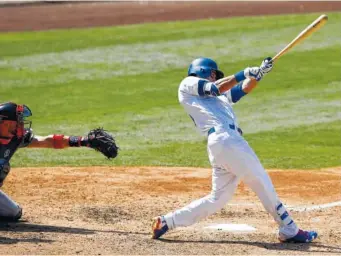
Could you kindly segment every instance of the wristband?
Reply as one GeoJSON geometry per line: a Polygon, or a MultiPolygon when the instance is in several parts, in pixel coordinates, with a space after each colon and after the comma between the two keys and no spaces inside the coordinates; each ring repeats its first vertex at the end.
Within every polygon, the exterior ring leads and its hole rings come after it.
{"type": "Polygon", "coordinates": [[[243,70],[239,72],[234,75],[236,80],[238,83],[246,79],[244,72],[244,70],[243,70]]]}
{"type": "Polygon", "coordinates": [[[75,147],[88,146],[88,140],[84,138],[81,136],[70,136],[69,139],[69,146],[71,147],[75,147]]]}
{"type": "Polygon", "coordinates": [[[64,148],[63,141],[64,135],[62,134],[54,134],[53,137],[53,147],[56,149],[60,149],[64,148]]]}

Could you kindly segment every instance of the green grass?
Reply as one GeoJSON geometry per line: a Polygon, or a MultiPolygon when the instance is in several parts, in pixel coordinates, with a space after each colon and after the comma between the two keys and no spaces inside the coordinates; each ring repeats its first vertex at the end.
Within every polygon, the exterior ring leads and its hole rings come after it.
{"type": "MultiPolygon", "coordinates": [[[[33,111],[33,127],[36,134],[41,135],[60,133],[71,135],[83,134],[93,127],[103,126],[115,134],[121,150],[118,158],[109,162],[94,151],[87,149],[54,150],[50,149],[23,149],[18,151],[12,161],[12,166],[89,165],[151,165],[174,166],[209,166],[205,139],[198,134],[177,99],[177,87],[186,74],[188,63],[197,56],[207,56],[216,59],[225,74],[231,74],[251,65],[259,65],[263,57],[274,55],[314,19],[318,14],[302,15],[291,15],[175,22],[114,27],[0,34],[0,101],[15,101],[27,104],[33,111]]],[[[234,107],[247,139],[267,168],[317,168],[341,165],[340,155],[341,149],[341,61],[341,32],[339,28],[341,13],[328,13],[329,21],[324,27],[280,59],[272,72],[262,81],[257,89],[234,107]]]]}

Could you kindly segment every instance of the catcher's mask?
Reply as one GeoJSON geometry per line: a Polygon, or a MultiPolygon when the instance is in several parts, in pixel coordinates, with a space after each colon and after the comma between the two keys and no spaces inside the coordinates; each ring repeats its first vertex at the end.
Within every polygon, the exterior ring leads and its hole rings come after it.
{"type": "Polygon", "coordinates": [[[11,102],[8,102],[0,104],[0,144],[8,144],[14,136],[15,137],[20,138],[24,136],[25,130],[27,128],[31,128],[31,121],[25,119],[28,117],[33,115],[31,111],[26,105],[21,105],[11,102]]]}
{"type": "Polygon", "coordinates": [[[196,76],[202,78],[207,79],[211,76],[212,72],[215,72],[215,80],[218,80],[224,77],[224,73],[218,69],[218,65],[217,64],[214,60],[207,58],[200,58],[193,60],[189,67],[188,72],[188,76],[196,76]]]}

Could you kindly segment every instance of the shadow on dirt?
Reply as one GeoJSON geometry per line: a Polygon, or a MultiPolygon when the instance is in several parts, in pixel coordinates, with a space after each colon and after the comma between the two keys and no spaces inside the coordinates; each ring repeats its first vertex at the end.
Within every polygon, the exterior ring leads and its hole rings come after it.
{"type": "Polygon", "coordinates": [[[43,232],[60,233],[81,234],[94,234],[97,230],[93,230],[81,228],[66,227],[62,226],[44,225],[29,223],[28,223],[24,221],[20,221],[18,222],[0,222],[0,231],[15,232],[43,232]]]}
{"type": "MultiPolygon", "coordinates": [[[[94,234],[98,232],[119,234],[122,235],[149,235],[149,232],[133,232],[109,230],[99,230],[80,228],[60,226],[48,225],[35,224],[20,220],[22,221],[10,222],[8,221],[4,222],[0,221],[0,232],[22,233],[26,232],[39,233],[40,236],[44,235],[44,233],[59,233],[76,234],[83,235],[94,234]]],[[[37,237],[31,238],[12,238],[0,236],[0,244],[13,244],[21,242],[34,243],[50,243],[54,242],[54,240],[38,238],[37,237]]]]}
{"type": "Polygon", "coordinates": [[[213,244],[233,244],[242,245],[255,246],[269,250],[282,251],[308,251],[314,253],[326,253],[326,252],[330,253],[341,254],[341,247],[327,246],[316,242],[307,244],[303,244],[287,243],[286,244],[280,243],[270,243],[262,242],[242,241],[206,241],[184,240],[174,240],[161,238],[160,241],[167,243],[177,243],[181,244],[184,243],[213,244]],[[324,250],[318,250],[319,248],[324,250]]]}
{"type": "MultiPolygon", "coordinates": [[[[4,221],[0,221],[0,231],[4,232],[17,233],[30,232],[38,234],[38,237],[27,237],[27,236],[20,238],[12,238],[0,236],[0,245],[3,244],[29,243],[53,243],[55,240],[47,239],[43,239],[42,236],[46,233],[58,233],[81,234],[94,234],[97,230],[92,230],[80,228],[67,227],[47,225],[43,225],[30,223],[21,220],[16,222],[4,221]]],[[[35,234],[31,236],[36,236],[35,234]]]]}

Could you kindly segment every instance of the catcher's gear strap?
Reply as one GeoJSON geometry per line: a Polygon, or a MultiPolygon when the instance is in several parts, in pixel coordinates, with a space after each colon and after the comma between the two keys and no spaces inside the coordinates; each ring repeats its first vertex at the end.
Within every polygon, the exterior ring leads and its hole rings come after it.
{"type": "Polygon", "coordinates": [[[32,141],[34,137],[33,131],[30,127],[30,129],[25,129],[25,133],[22,141],[20,145],[20,147],[27,147],[32,141]]]}
{"type": "Polygon", "coordinates": [[[4,159],[0,159],[0,188],[3,184],[3,183],[7,176],[10,171],[10,165],[8,161],[4,159]]]}
{"type": "Polygon", "coordinates": [[[64,148],[63,139],[64,139],[64,135],[62,134],[54,134],[53,137],[53,147],[56,149],[60,149],[64,148]]]}
{"type": "Polygon", "coordinates": [[[84,138],[81,136],[70,136],[69,139],[69,146],[71,147],[75,147],[88,146],[88,140],[84,138]]]}

